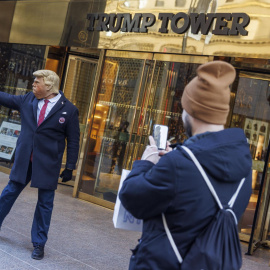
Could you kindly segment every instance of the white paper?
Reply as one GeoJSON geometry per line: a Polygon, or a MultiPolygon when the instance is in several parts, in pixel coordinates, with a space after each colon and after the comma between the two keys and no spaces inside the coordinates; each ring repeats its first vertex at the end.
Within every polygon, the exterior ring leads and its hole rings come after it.
{"type": "Polygon", "coordinates": [[[15,150],[17,141],[21,131],[21,125],[3,121],[0,128],[0,158],[11,160],[15,150]]]}

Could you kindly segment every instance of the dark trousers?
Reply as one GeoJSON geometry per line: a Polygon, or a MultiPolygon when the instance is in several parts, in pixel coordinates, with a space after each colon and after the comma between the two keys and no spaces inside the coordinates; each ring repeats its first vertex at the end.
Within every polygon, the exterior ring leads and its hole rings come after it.
{"type": "MultiPolygon", "coordinates": [[[[38,189],[38,199],[35,211],[31,232],[32,242],[34,246],[39,245],[44,246],[46,242],[50,224],[53,207],[53,204],[55,191],[53,190],[38,189]]],[[[21,192],[26,186],[30,182],[31,178],[32,165],[30,161],[27,178],[26,184],[21,184],[10,180],[7,185],[2,192],[0,199],[0,228],[3,221],[10,211],[14,203],[21,192]]]]}

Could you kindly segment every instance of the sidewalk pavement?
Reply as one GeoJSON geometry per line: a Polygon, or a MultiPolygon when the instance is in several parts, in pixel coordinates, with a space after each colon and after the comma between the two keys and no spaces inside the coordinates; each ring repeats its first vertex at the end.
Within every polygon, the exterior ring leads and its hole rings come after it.
{"type": "MultiPolygon", "coordinates": [[[[59,185],[55,198],[54,209],[50,229],[48,241],[45,248],[45,256],[43,260],[39,261],[31,259],[32,248],[31,237],[31,225],[37,199],[37,190],[34,188],[26,187],[15,203],[10,213],[4,222],[0,234],[0,270],[31,270],[35,269],[46,270],[124,270],[128,269],[129,258],[131,254],[130,249],[135,246],[140,236],[140,233],[114,229],[112,221],[113,211],[97,205],[77,199],[72,197],[72,188],[64,185],[59,185]]],[[[253,256],[243,255],[247,250],[247,244],[242,243],[243,259],[243,270],[270,270],[268,263],[270,258],[270,254],[269,250],[261,249],[257,250],[253,256]]],[[[0,192],[8,182],[8,175],[0,172],[0,192]]]]}

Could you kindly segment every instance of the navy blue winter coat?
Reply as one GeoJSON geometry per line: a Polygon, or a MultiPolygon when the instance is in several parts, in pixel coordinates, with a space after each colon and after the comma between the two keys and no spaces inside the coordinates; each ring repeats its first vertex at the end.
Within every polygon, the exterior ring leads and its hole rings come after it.
{"type": "MultiPolygon", "coordinates": [[[[125,208],[136,217],[144,220],[142,237],[140,242],[133,252],[130,262],[130,269],[143,270],[177,270],[181,269],[167,237],[162,222],[161,213],[164,212],[172,235],[183,258],[186,254],[194,240],[210,221],[218,210],[217,204],[205,183],[199,171],[184,149],[179,146],[174,150],[162,157],[156,165],[148,161],[135,161],[131,172],[123,184],[120,194],[120,199],[125,208]]],[[[195,137],[192,143],[193,137],[183,144],[192,151],[199,161],[207,174],[223,204],[227,203],[237,188],[241,179],[246,176],[246,180],[234,205],[234,210],[238,220],[246,209],[251,193],[251,171],[252,161],[247,141],[242,129],[233,128],[217,132],[213,132],[195,137]]]]}
{"type": "Polygon", "coordinates": [[[31,186],[37,188],[53,190],[57,189],[59,174],[61,167],[63,154],[67,140],[67,157],[66,168],[75,169],[78,155],[79,145],[79,139],[80,133],[79,129],[78,110],[71,102],[67,100],[61,91],[61,97],[52,109],[40,126],[37,126],[37,112],[38,100],[31,91],[25,95],[21,95],[17,96],[8,94],[0,91],[0,104],[19,111],[21,118],[21,132],[17,141],[14,164],[10,174],[10,179],[19,183],[25,184],[31,155],[33,152],[32,167],[32,173],[31,186]]]}

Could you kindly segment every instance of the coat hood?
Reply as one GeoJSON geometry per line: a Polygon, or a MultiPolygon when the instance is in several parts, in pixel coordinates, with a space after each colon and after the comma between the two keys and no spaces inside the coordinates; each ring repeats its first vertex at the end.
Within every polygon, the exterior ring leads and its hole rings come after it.
{"type": "Polygon", "coordinates": [[[185,142],[183,145],[187,146],[194,154],[204,169],[208,176],[222,182],[237,182],[249,175],[252,165],[252,161],[248,143],[243,130],[238,128],[231,128],[216,132],[210,132],[202,136],[198,135],[198,138],[192,143],[185,142]]]}

